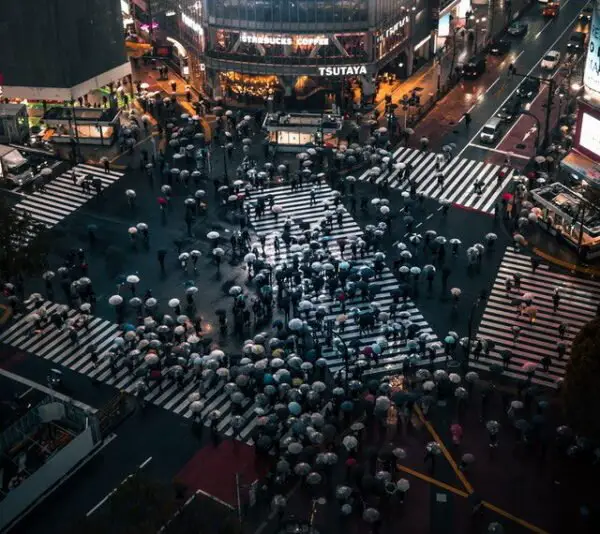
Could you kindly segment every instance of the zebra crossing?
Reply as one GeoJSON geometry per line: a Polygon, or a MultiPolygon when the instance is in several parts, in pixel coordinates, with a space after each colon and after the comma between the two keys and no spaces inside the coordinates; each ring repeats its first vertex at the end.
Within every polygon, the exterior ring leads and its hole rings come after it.
{"type": "Polygon", "coordinates": [[[25,196],[20,202],[15,205],[15,209],[28,212],[31,218],[49,228],[53,227],[70,214],[98,194],[93,186],[85,192],[80,183],[87,177],[93,179],[100,179],[104,190],[122,177],[124,173],[110,170],[107,174],[103,169],[87,164],[78,164],[64,172],[46,184],[43,190],[39,190],[25,196]]]}
{"type": "Polygon", "coordinates": [[[542,264],[532,273],[530,257],[508,247],[505,253],[488,299],[478,331],[479,338],[492,340],[495,345],[487,358],[484,354],[477,362],[471,357],[471,367],[487,370],[490,364],[504,364],[501,352],[509,350],[512,354],[504,374],[516,378],[526,378],[523,366],[529,362],[538,365],[532,382],[545,386],[556,387],[557,381],[564,376],[573,340],[583,325],[595,317],[597,308],[600,303],[600,282],[587,280],[550,270],[548,265],[542,264]],[[520,316],[517,307],[523,295],[528,293],[533,297],[532,304],[537,310],[534,323],[530,323],[528,318],[520,316]],[[562,341],[567,349],[563,358],[559,358],[557,350],[559,339],[558,328],[561,323],[568,323],[568,329],[562,341]],[[520,275],[520,289],[513,288],[508,293],[504,282],[508,278],[512,280],[515,272],[520,275]],[[544,356],[552,357],[548,372],[543,371],[541,361],[544,356]],[[559,287],[560,299],[558,309],[554,312],[553,293],[559,287]],[[521,328],[515,341],[513,335],[513,325],[521,328]]]}
{"type": "MultiPolygon", "coordinates": [[[[319,225],[327,205],[333,206],[334,192],[328,185],[321,184],[317,190],[314,203],[311,202],[310,187],[292,192],[288,185],[270,187],[264,195],[273,197],[275,205],[280,207],[281,213],[276,217],[268,208],[261,218],[257,218],[254,210],[250,210],[250,221],[257,234],[267,236],[265,251],[267,261],[276,266],[284,263],[291,264],[293,251],[287,251],[282,244],[279,254],[275,250],[273,240],[269,236],[283,230],[286,218],[290,218],[293,222],[290,233],[294,236],[303,235],[300,226],[314,228],[319,225]]],[[[403,362],[413,350],[406,342],[390,340],[378,363],[365,371],[364,375],[397,373],[401,371],[403,362]]],[[[344,210],[341,225],[335,221],[328,242],[328,249],[338,260],[342,258],[337,239],[359,237],[364,233],[348,212],[344,210]]],[[[388,312],[393,301],[392,291],[398,287],[398,283],[393,273],[385,266],[380,278],[371,281],[380,287],[374,299],[382,312],[388,312]]],[[[377,332],[365,334],[360,332],[358,323],[349,317],[343,330],[338,330],[338,334],[349,347],[353,340],[359,340],[361,348],[372,344],[382,335],[377,332]]],[[[405,317],[420,328],[420,333],[428,335],[428,346],[436,342],[437,338],[421,313],[409,299],[406,308],[403,312],[405,317]]],[[[341,313],[340,304],[334,303],[328,292],[318,296],[312,295],[313,300],[328,310],[324,321],[333,320],[341,313]]],[[[328,362],[329,369],[335,373],[344,367],[344,361],[332,349],[323,350],[323,356],[328,362]]],[[[371,305],[356,298],[346,301],[346,309],[357,308],[362,311],[371,305]]],[[[359,265],[371,265],[374,258],[374,252],[369,252],[354,262],[359,265]]],[[[442,361],[441,353],[438,349],[438,360],[442,361]]]]}
{"type": "MultiPolygon", "coordinates": [[[[78,343],[73,343],[70,339],[67,329],[59,330],[51,323],[45,326],[41,332],[34,334],[28,313],[21,316],[0,335],[0,342],[33,354],[48,361],[85,375],[100,382],[131,393],[136,391],[139,378],[124,367],[120,367],[115,373],[111,372],[109,358],[105,355],[113,347],[116,338],[121,337],[122,332],[117,324],[93,315],[87,326],[78,332],[78,343]],[[92,344],[96,346],[99,358],[95,366],[87,349],[92,344]]],[[[214,410],[219,410],[222,414],[217,426],[218,432],[253,445],[251,434],[257,423],[258,416],[254,411],[258,405],[246,398],[242,404],[245,427],[233,429],[232,422],[233,415],[230,396],[223,388],[223,381],[217,387],[206,390],[202,398],[205,404],[200,415],[206,426],[209,427],[208,415],[214,410]]],[[[184,385],[180,389],[173,380],[164,380],[162,391],[156,384],[152,385],[144,397],[146,401],[176,414],[186,419],[191,419],[189,395],[198,390],[198,383],[194,378],[194,370],[187,370],[184,379],[184,385]]],[[[42,304],[50,315],[63,305],[47,301],[42,304]]],[[[68,309],[68,318],[76,320],[80,315],[78,310],[68,309]]],[[[30,303],[26,305],[29,312],[34,311],[34,305],[30,303]]]]}
{"type": "MultiPolygon", "coordinates": [[[[436,176],[435,164],[439,154],[431,151],[425,151],[404,147],[400,147],[393,152],[394,163],[410,163],[412,167],[410,178],[415,183],[417,192],[431,198],[439,200],[443,199],[455,204],[492,214],[498,197],[511,181],[513,173],[512,169],[489,163],[456,157],[442,167],[444,174],[443,189],[439,185],[436,176]],[[476,193],[474,184],[477,180],[481,186],[481,193],[476,193]],[[501,170],[505,172],[504,178],[498,180],[498,175],[501,170]]],[[[403,189],[408,188],[408,183],[402,180],[402,171],[394,168],[391,172],[386,169],[373,181],[378,184],[386,179],[391,189],[403,189]]],[[[366,181],[373,175],[370,169],[358,177],[358,181],[366,181]]]]}

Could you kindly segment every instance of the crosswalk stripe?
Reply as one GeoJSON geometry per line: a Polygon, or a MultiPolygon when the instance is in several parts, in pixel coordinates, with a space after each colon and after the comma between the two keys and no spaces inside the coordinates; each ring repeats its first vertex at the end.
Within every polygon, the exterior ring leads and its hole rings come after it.
{"type": "MultiPolygon", "coordinates": [[[[316,201],[311,205],[310,186],[292,192],[290,186],[286,185],[275,186],[264,193],[265,198],[272,196],[276,205],[282,207],[282,213],[276,217],[267,206],[262,217],[257,218],[254,210],[250,210],[250,221],[257,234],[267,236],[266,244],[264,253],[268,262],[274,265],[290,264],[293,256],[282,243],[279,255],[275,250],[271,235],[283,230],[286,218],[292,219],[291,234],[296,237],[303,234],[297,222],[309,223],[311,230],[318,226],[323,217],[325,202],[333,209],[334,193],[329,186],[322,184],[316,191],[316,201]]],[[[365,375],[398,372],[402,367],[402,363],[410,352],[405,342],[389,340],[389,345],[380,357],[379,363],[366,370],[365,375]]],[[[328,249],[337,259],[343,259],[337,239],[361,236],[363,232],[348,212],[344,210],[341,225],[335,219],[329,235],[328,249]]],[[[393,273],[386,266],[380,277],[371,280],[379,289],[374,298],[382,312],[388,312],[393,301],[391,291],[398,288],[398,283],[393,273]]],[[[339,336],[348,344],[358,339],[361,348],[371,344],[379,337],[378,330],[370,333],[362,333],[354,319],[349,318],[339,336]]],[[[428,345],[437,339],[413,302],[407,300],[407,310],[411,317],[411,321],[420,326],[420,332],[430,334],[431,338],[428,345]]],[[[341,306],[331,298],[328,293],[318,299],[318,304],[328,309],[324,320],[334,320],[341,312],[341,306]]],[[[332,350],[324,349],[322,353],[333,373],[344,367],[344,361],[332,350]]],[[[370,306],[370,302],[363,302],[362,297],[346,300],[346,311],[352,308],[365,309],[370,306]]],[[[368,252],[352,261],[359,265],[363,264],[370,265],[374,258],[374,253],[368,252]]],[[[350,251],[346,250],[345,258],[350,257],[350,251]]],[[[308,318],[315,316],[313,310],[308,318]]],[[[311,298],[317,298],[312,293],[311,298]]]]}
{"type": "MultiPolygon", "coordinates": [[[[34,220],[44,224],[48,229],[60,223],[66,217],[97,195],[95,188],[91,188],[89,193],[84,193],[81,186],[73,183],[73,176],[82,177],[88,175],[101,180],[104,190],[124,176],[124,172],[112,171],[106,172],[102,169],[86,164],[79,164],[71,169],[67,170],[47,184],[42,191],[37,191],[26,195],[20,202],[15,205],[16,209],[27,211],[34,220]]],[[[24,246],[35,236],[32,231],[30,237],[19,244],[24,246]]]]}
{"type": "MultiPolygon", "coordinates": [[[[512,178],[513,171],[506,167],[488,163],[456,157],[442,167],[444,174],[444,186],[440,189],[435,174],[435,164],[438,154],[433,152],[404,147],[400,147],[393,152],[394,163],[400,162],[409,163],[413,166],[410,175],[416,186],[417,192],[434,199],[444,199],[458,205],[471,208],[488,213],[493,213],[495,204],[501,192],[505,190],[512,178]],[[473,184],[477,180],[482,184],[482,194],[475,194],[473,184]],[[505,176],[499,183],[497,177],[500,170],[505,171],[505,176]]],[[[386,169],[373,181],[378,185],[385,180],[391,189],[408,189],[408,183],[401,179],[400,171],[394,168],[390,171],[386,169]]],[[[358,181],[365,181],[369,179],[371,171],[367,170],[358,177],[358,181]]]]}
{"type": "Polygon", "coordinates": [[[556,388],[557,380],[564,377],[567,363],[570,356],[571,344],[580,329],[596,316],[597,308],[600,303],[600,282],[580,278],[551,270],[548,265],[541,263],[533,273],[530,257],[507,247],[486,305],[478,331],[478,337],[494,341],[495,345],[488,357],[482,356],[477,362],[471,357],[470,366],[479,369],[485,368],[493,363],[504,364],[500,351],[510,350],[513,355],[504,373],[508,376],[524,379],[526,375],[522,368],[524,363],[531,362],[539,365],[532,382],[556,388]],[[535,322],[531,325],[528,319],[518,315],[518,300],[525,292],[533,295],[533,304],[537,310],[535,322]],[[558,327],[563,322],[568,324],[568,330],[564,337],[566,352],[562,359],[558,358],[557,345],[560,340],[558,334],[558,327]],[[513,288],[507,295],[505,279],[512,279],[514,272],[521,275],[520,289],[513,288]],[[555,313],[552,298],[555,288],[559,288],[560,300],[558,308],[555,313]],[[541,360],[546,356],[552,357],[548,372],[542,371],[541,360]],[[515,343],[512,326],[520,326],[520,332],[515,343]]]}
{"type": "MultiPolygon", "coordinates": [[[[114,340],[122,335],[118,325],[100,317],[92,316],[88,328],[80,329],[77,345],[70,341],[67,329],[59,330],[51,323],[45,326],[40,334],[32,334],[32,324],[27,317],[35,308],[32,303],[25,303],[28,313],[17,317],[15,323],[0,334],[0,342],[30,352],[36,356],[67,368],[114,387],[132,392],[139,378],[120,367],[114,375],[110,372],[110,362],[104,355],[114,345],[114,340]],[[99,359],[97,366],[93,363],[87,349],[92,344],[96,346],[99,359]]],[[[230,399],[223,387],[224,383],[221,379],[216,387],[207,390],[203,396],[205,407],[201,414],[207,427],[211,425],[206,416],[213,410],[218,409],[222,415],[217,426],[218,430],[252,445],[251,431],[256,424],[255,405],[254,401],[246,400],[242,406],[242,413],[246,419],[244,428],[234,431],[231,425],[233,413],[230,399]]],[[[179,388],[175,382],[169,378],[164,378],[162,390],[154,384],[145,395],[145,400],[190,420],[193,414],[189,410],[189,394],[199,389],[192,369],[185,371],[183,387],[179,388]]],[[[42,304],[50,315],[61,305],[47,301],[42,304]]],[[[76,319],[79,315],[78,310],[68,309],[67,316],[71,319],[76,319]]]]}

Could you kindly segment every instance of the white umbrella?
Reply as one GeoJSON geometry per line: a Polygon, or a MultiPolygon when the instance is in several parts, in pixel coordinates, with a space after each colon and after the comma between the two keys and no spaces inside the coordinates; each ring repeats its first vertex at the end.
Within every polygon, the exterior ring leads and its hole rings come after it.
{"type": "Polygon", "coordinates": [[[180,303],[179,299],[174,298],[169,300],[168,305],[171,308],[175,308],[179,306],[180,304],[180,303]]]}
{"type": "Polygon", "coordinates": [[[117,306],[122,304],[123,302],[123,297],[119,295],[114,295],[109,298],[109,304],[113,306],[117,306]]]}
{"type": "Polygon", "coordinates": [[[139,283],[140,280],[138,276],[136,275],[128,275],[126,279],[127,282],[131,284],[135,284],[139,283]]]}
{"type": "Polygon", "coordinates": [[[218,239],[220,236],[219,232],[215,231],[210,231],[209,233],[208,231],[207,237],[208,239],[213,240],[218,239]]]}

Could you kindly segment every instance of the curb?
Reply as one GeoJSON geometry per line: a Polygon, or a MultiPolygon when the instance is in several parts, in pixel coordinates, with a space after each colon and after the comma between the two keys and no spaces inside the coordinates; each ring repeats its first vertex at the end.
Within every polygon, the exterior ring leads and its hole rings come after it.
{"type": "Polygon", "coordinates": [[[536,255],[548,262],[573,272],[575,272],[593,277],[600,277],[600,269],[589,266],[574,264],[555,257],[547,253],[536,247],[532,247],[532,252],[536,255]]]}

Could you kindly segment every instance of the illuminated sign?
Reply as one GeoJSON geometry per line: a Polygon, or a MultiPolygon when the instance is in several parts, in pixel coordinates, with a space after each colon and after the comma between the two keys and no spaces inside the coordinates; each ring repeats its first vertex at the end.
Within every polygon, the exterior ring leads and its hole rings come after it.
{"type": "Polygon", "coordinates": [[[589,151],[596,156],[600,156],[600,120],[587,112],[583,112],[581,120],[579,143],[580,147],[589,151]]]}
{"type": "Polygon", "coordinates": [[[193,19],[189,16],[184,13],[182,13],[181,18],[183,24],[191,29],[200,35],[203,35],[203,29],[200,23],[193,19]]]}
{"type": "Polygon", "coordinates": [[[406,16],[403,18],[395,24],[386,30],[384,32],[384,37],[387,38],[391,37],[400,31],[409,21],[409,18],[410,17],[406,16]]]}
{"type": "Polygon", "coordinates": [[[343,66],[323,67],[319,67],[318,69],[320,76],[337,76],[356,75],[367,74],[367,69],[365,65],[356,65],[354,66],[343,66]]]}
{"type": "Polygon", "coordinates": [[[589,33],[589,38],[588,51],[584,74],[584,85],[586,89],[596,93],[600,93],[600,5],[594,6],[591,29],[589,33]]]}
{"type": "Polygon", "coordinates": [[[258,34],[242,33],[239,40],[243,43],[266,45],[311,46],[325,46],[329,44],[329,39],[325,36],[295,36],[266,34],[258,34]]]}

